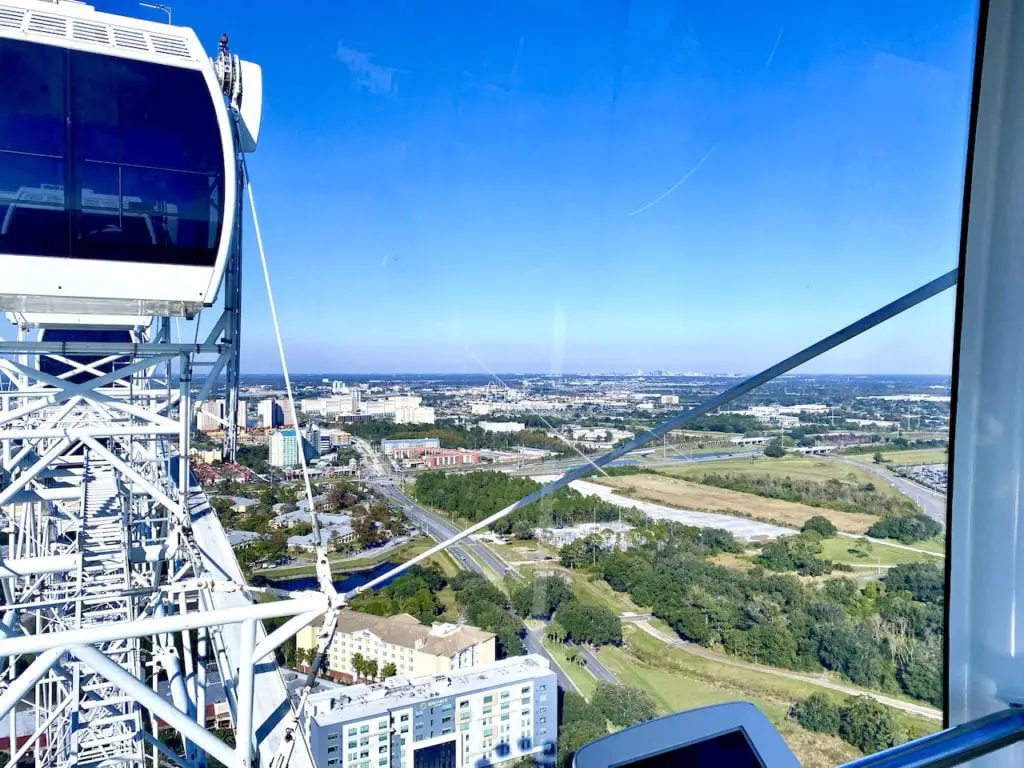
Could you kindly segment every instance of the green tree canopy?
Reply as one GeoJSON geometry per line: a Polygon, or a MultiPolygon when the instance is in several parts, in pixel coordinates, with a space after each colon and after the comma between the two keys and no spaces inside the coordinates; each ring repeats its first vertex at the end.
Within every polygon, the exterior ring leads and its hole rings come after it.
{"type": "Polygon", "coordinates": [[[806,699],[794,705],[791,711],[791,715],[801,726],[810,731],[838,735],[840,726],[840,708],[825,693],[813,693],[806,699]]]}
{"type": "Polygon", "coordinates": [[[620,727],[626,727],[655,718],[656,709],[653,701],[645,691],[637,686],[614,684],[602,681],[598,683],[592,699],[592,705],[607,720],[620,727]]]}
{"type": "Polygon", "coordinates": [[[854,699],[841,709],[839,735],[846,741],[852,744],[866,754],[871,754],[888,748],[905,740],[891,709],[867,696],[861,696],[854,699]]]}

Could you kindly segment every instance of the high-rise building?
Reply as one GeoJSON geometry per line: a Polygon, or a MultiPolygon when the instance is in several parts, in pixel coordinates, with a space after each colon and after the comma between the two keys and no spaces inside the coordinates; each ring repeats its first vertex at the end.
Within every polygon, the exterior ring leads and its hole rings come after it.
{"type": "MultiPolygon", "coordinates": [[[[351,662],[357,654],[368,660],[376,660],[380,672],[388,663],[394,663],[397,674],[413,677],[445,673],[458,669],[489,664],[495,662],[495,634],[472,626],[443,623],[425,626],[409,613],[386,617],[346,610],[340,613],[336,633],[328,651],[327,672],[334,680],[352,682],[361,677],[351,662]]],[[[298,632],[296,643],[298,650],[316,650],[320,621],[298,632]]]]}
{"type": "Polygon", "coordinates": [[[268,463],[275,467],[291,467],[298,466],[300,462],[298,451],[298,440],[295,428],[274,431],[271,436],[269,442],[269,454],[268,463]]]}
{"type": "Polygon", "coordinates": [[[248,403],[244,400],[238,400],[238,410],[236,416],[236,423],[238,428],[243,430],[248,428],[248,422],[247,413],[248,403]]]}
{"type": "Polygon", "coordinates": [[[257,409],[261,428],[276,428],[283,425],[284,417],[283,409],[280,403],[274,399],[266,399],[259,402],[257,409]]]}
{"type": "Polygon", "coordinates": [[[309,696],[303,715],[316,768],[474,768],[519,760],[528,755],[544,765],[554,763],[558,714],[556,678],[543,656],[529,655],[510,658],[481,667],[421,678],[394,677],[375,685],[359,685],[309,696]]]}
{"type": "Polygon", "coordinates": [[[215,400],[208,400],[204,402],[197,416],[197,430],[203,432],[215,432],[222,431],[224,427],[224,422],[226,405],[225,400],[221,399],[215,400]]]}

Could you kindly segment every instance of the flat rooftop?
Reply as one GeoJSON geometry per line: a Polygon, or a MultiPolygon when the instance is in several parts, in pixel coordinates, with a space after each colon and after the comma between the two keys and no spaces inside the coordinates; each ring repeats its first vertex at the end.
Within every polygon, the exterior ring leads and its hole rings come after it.
{"type": "Polygon", "coordinates": [[[382,683],[347,686],[343,689],[310,695],[306,707],[309,717],[321,726],[373,717],[387,710],[398,709],[431,699],[466,694],[477,690],[530,680],[541,674],[552,672],[548,661],[540,655],[527,655],[501,660],[487,665],[455,671],[447,674],[410,679],[400,676],[393,677],[382,683]]]}

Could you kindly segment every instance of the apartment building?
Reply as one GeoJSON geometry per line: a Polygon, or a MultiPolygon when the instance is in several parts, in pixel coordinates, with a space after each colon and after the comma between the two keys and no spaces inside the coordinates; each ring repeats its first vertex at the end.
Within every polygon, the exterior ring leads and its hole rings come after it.
{"type": "Polygon", "coordinates": [[[546,659],[536,654],[496,661],[484,667],[419,678],[398,677],[373,685],[360,685],[310,696],[303,714],[316,768],[479,768],[518,760],[528,755],[546,765],[554,762],[558,716],[557,680],[546,659]]]}
{"type": "MultiPolygon", "coordinates": [[[[352,682],[360,678],[351,662],[356,653],[368,660],[376,660],[379,676],[387,664],[394,663],[397,674],[412,677],[445,673],[454,670],[489,664],[495,660],[495,635],[472,626],[441,623],[425,626],[409,613],[386,617],[346,610],[341,612],[333,642],[328,650],[327,667],[328,675],[337,681],[352,682]]],[[[319,626],[317,622],[296,634],[297,647],[301,650],[315,650],[317,641],[316,633],[319,626]]],[[[309,671],[305,665],[300,670],[309,671]]]]}

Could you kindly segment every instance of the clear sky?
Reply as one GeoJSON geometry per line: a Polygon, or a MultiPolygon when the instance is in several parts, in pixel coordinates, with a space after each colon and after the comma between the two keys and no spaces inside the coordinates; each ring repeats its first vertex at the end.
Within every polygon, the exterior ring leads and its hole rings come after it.
{"type": "MultiPolygon", "coordinates": [[[[976,10],[969,0],[752,2],[745,0],[622,1],[488,0],[339,2],[242,0],[177,0],[174,21],[195,27],[212,52],[221,31],[229,32],[235,53],[263,64],[266,121],[251,167],[291,368],[297,371],[403,372],[696,370],[749,372],[772,362],[956,265],[976,10]]],[[[951,293],[806,368],[815,372],[949,372],[954,298],[951,293]]],[[[254,373],[279,370],[256,252],[250,248],[246,267],[243,369],[254,373]]],[[[125,0],[96,0],[100,9],[160,17],[125,0]]]]}

